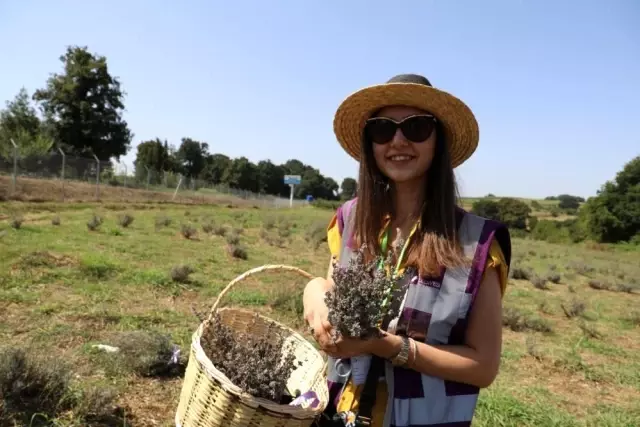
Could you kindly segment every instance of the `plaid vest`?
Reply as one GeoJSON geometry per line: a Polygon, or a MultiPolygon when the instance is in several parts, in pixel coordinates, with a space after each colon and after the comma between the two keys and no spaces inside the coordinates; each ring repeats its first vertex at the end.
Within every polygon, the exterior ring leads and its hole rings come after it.
{"type": "MultiPolygon", "coordinates": [[[[468,315],[473,305],[484,271],[492,241],[497,238],[509,266],[511,255],[510,239],[507,229],[500,223],[482,218],[459,209],[457,213],[457,223],[460,241],[466,256],[473,260],[470,266],[443,271],[440,277],[425,278],[407,274],[404,279],[409,282],[406,293],[399,297],[402,301],[398,317],[390,321],[388,330],[397,334],[409,336],[418,341],[436,345],[464,345],[468,321],[468,315]]],[[[478,387],[451,381],[447,381],[412,370],[393,366],[387,361],[385,368],[385,379],[387,383],[388,395],[384,423],[384,427],[411,427],[434,426],[464,427],[470,426],[476,407],[479,391],[478,387]]],[[[352,243],[355,215],[355,199],[347,202],[338,209],[337,220],[342,236],[340,264],[346,264],[356,249],[352,243]]],[[[328,380],[331,400],[327,413],[335,412],[346,378],[339,376],[335,369],[335,359],[329,357],[328,380]]]]}

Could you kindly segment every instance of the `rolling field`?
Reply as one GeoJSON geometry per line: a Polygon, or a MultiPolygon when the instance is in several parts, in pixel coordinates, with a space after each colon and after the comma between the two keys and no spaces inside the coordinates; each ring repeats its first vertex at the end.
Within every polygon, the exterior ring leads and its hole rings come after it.
{"type": "MultiPolygon", "coordinates": [[[[34,419],[17,413],[18,402],[7,395],[0,404],[0,425],[44,425],[71,426],[92,425],[172,426],[181,385],[181,365],[188,354],[190,338],[200,322],[195,313],[206,313],[220,290],[234,277],[255,266],[280,263],[297,266],[315,275],[325,275],[329,257],[323,231],[333,212],[314,208],[280,209],[152,203],[70,204],[7,202],[0,205],[0,348],[24,348],[28,358],[57,358],[52,364],[33,364],[44,372],[53,365],[56,372],[67,372],[68,404],[55,406],[34,419]],[[161,358],[174,343],[181,348],[181,363],[169,368],[148,362],[161,358]],[[97,344],[116,345],[122,350],[114,355],[92,347],[97,344]],[[95,215],[101,218],[92,232],[87,225],[95,215]],[[24,219],[19,228],[10,226],[15,216],[24,219]],[[133,220],[125,228],[125,213],[133,220]],[[153,357],[140,357],[150,348],[153,357]]],[[[497,382],[482,393],[474,426],[640,426],[640,253],[586,245],[564,246],[513,238],[514,256],[510,283],[505,297],[503,361],[497,382]]],[[[231,292],[224,304],[248,306],[301,330],[301,292],[306,280],[287,275],[262,275],[231,292]]],[[[7,359],[0,357],[0,387],[7,382],[7,359]]]]}

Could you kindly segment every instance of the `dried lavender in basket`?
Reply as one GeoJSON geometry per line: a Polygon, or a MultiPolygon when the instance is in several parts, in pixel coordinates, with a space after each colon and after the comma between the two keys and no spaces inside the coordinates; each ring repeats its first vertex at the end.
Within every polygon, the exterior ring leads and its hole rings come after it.
{"type": "Polygon", "coordinates": [[[201,344],[204,351],[218,370],[225,374],[233,384],[238,386],[252,396],[268,399],[277,403],[287,403],[286,384],[292,373],[302,362],[295,363],[295,357],[288,347],[283,357],[283,350],[285,337],[277,333],[268,333],[258,336],[237,332],[224,324],[217,313],[211,324],[206,327],[201,338],[201,344]]]}
{"type": "MultiPolygon", "coordinates": [[[[334,288],[325,295],[325,302],[329,310],[328,319],[334,329],[334,334],[355,338],[366,339],[379,336],[380,332],[379,328],[384,317],[393,314],[389,308],[394,287],[400,277],[387,273],[393,273],[394,267],[393,262],[394,254],[391,250],[386,257],[378,257],[369,262],[365,262],[365,245],[357,251],[356,256],[352,258],[346,266],[334,265],[332,278],[335,284],[334,288]],[[382,269],[378,267],[382,264],[382,269]]],[[[402,246],[401,240],[395,247],[402,246]]]]}

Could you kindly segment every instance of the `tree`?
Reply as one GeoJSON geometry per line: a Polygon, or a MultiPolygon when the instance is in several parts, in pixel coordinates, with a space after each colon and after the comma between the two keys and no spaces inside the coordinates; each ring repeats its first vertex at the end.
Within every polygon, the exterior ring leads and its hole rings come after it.
{"type": "Polygon", "coordinates": [[[344,178],[340,187],[341,189],[341,200],[348,200],[352,199],[356,196],[357,186],[357,181],[352,178],[348,177],[344,178]]]}
{"type": "Polygon", "coordinates": [[[481,217],[493,220],[500,221],[500,209],[497,201],[482,198],[475,201],[472,206],[472,212],[481,217]]]}
{"type": "Polygon", "coordinates": [[[29,95],[26,89],[22,88],[13,100],[6,103],[6,109],[0,112],[0,155],[6,158],[13,156],[14,147],[11,140],[18,146],[18,154],[22,157],[26,157],[48,153],[53,148],[53,140],[44,133],[44,129],[35,109],[31,104],[29,95]]]}
{"type": "Polygon", "coordinates": [[[155,178],[154,181],[158,182],[164,171],[169,170],[169,155],[166,141],[164,144],[157,138],[154,140],[144,141],[137,146],[137,151],[136,160],[134,161],[136,178],[140,181],[146,181],[147,173],[147,167],[152,171],[155,178]]]}
{"type": "Polygon", "coordinates": [[[579,208],[581,203],[585,201],[583,197],[574,196],[566,194],[562,194],[557,197],[559,201],[558,207],[565,210],[569,209],[574,210],[579,208]]]}
{"type": "Polygon", "coordinates": [[[112,156],[117,159],[129,151],[132,134],[122,117],[124,93],[118,79],[111,76],[108,70],[106,57],[92,54],[84,47],[68,47],[65,54],[59,58],[64,65],[64,71],[60,74],[54,74],[48,79],[46,88],[36,91],[33,98],[41,103],[48,127],[51,131],[56,142],[65,148],[67,152],[84,156],[95,154],[100,160],[109,160],[112,156]]]}
{"type": "Polygon", "coordinates": [[[272,194],[276,195],[281,194],[289,187],[284,185],[284,170],[282,166],[276,165],[269,160],[267,160],[258,162],[257,166],[259,181],[259,191],[268,194],[272,194]]]}
{"type": "Polygon", "coordinates": [[[519,229],[526,229],[527,225],[527,221],[531,212],[531,208],[524,202],[520,200],[512,198],[503,198],[499,200],[498,205],[500,221],[509,227],[519,229]]]}
{"type": "Polygon", "coordinates": [[[222,178],[223,182],[233,188],[254,192],[258,192],[259,188],[259,183],[257,179],[258,175],[258,170],[256,166],[245,157],[241,157],[232,160],[230,165],[226,170],[222,178]]]}
{"type": "Polygon", "coordinates": [[[176,154],[179,165],[184,174],[191,178],[197,178],[204,169],[206,164],[206,158],[208,155],[208,144],[194,140],[190,138],[182,138],[181,144],[176,154]]]}
{"type": "Polygon", "coordinates": [[[202,173],[203,179],[213,184],[217,185],[222,183],[223,177],[225,172],[229,167],[231,163],[231,159],[227,156],[223,154],[213,154],[207,156],[205,160],[205,167],[202,173]]]}
{"type": "Polygon", "coordinates": [[[613,181],[606,182],[599,191],[597,196],[588,199],[581,211],[582,218],[586,223],[587,230],[591,236],[599,242],[612,243],[632,240],[640,231],[640,155],[626,164],[613,181]]]}

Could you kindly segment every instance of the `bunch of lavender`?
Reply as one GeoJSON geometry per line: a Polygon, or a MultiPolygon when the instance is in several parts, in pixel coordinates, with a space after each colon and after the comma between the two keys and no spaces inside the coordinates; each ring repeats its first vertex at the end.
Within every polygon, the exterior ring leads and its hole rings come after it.
{"type": "Polygon", "coordinates": [[[389,274],[393,272],[393,251],[389,251],[387,257],[378,257],[369,262],[365,262],[365,248],[364,244],[346,266],[341,266],[335,263],[332,278],[335,284],[332,290],[325,295],[325,302],[328,308],[328,320],[334,328],[335,335],[364,339],[379,337],[381,324],[384,317],[393,314],[389,308],[394,285],[400,277],[389,274]]]}
{"type": "Polygon", "coordinates": [[[295,364],[295,356],[290,348],[284,349],[284,337],[280,334],[274,334],[268,333],[257,336],[236,332],[222,322],[220,317],[217,313],[212,322],[205,330],[201,340],[202,348],[215,366],[228,377],[230,381],[252,396],[268,399],[277,403],[282,403],[286,390],[286,384],[292,372],[303,363],[295,364]]]}

